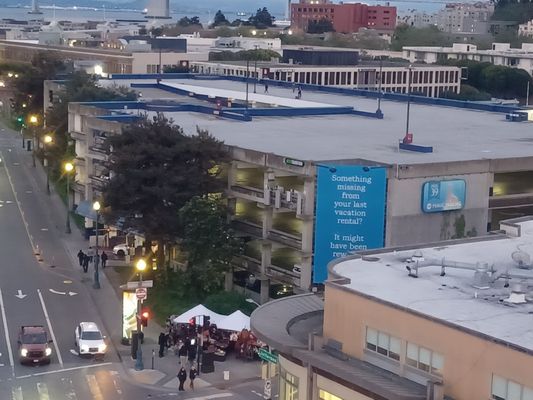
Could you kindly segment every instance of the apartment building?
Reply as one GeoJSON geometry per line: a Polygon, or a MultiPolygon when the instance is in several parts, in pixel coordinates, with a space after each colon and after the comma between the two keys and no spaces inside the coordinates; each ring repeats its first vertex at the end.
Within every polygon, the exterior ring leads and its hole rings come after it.
{"type": "Polygon", "coordinates": [[[533,268],[531,264],[533,221],[532,216],[500,222],[501,233],[481,238],[407,246],[363,252],[336,260],[329,265],[329,277],[325,284],[324,301],[313,294],[274,301],[258,308],[251,316],[251,330],[278,355],[279,400],[309,399],[318,400],[388,399],[431,400],[454,399],[533,400],[533,380],[530,372],[533,367],[533,335],[531,331],[533,268]]]}
{"type": "Polygon", "coordinates": [[[411,85],[411,93],[432,97],[437,97],[446,92],[460,93],[461,73],[460,68],[452,66],[435,66],[419,64],[412,66],[409,70],[408,65],[382,66],[376,63],[348,66],[307,65],[259,62],[255,63],[233,62],[191,62],[191,67],[193,71],[203,74],[207,74],[242,77],[248,76],[258,79],[268,79],[299,84],[309,84],[323,86],[369,90],[381,90],[385,92],[406,93],[411,85]]]}
{"type": "Polygon", "coordinates": [[[491,50],[478,50],[476,45],[465,43],[455,43],[450,47],[416,46],[407,46],[403,47],[403,57],[407,59],[411,62],[423,62],[428,64],[432,64],[446,59],[467,60],[471,60],[491,63],[495,65],[499,65],[523,69],[533,76],[533,43],[522,43],[522,48],[511,48],[510,43],[492,43],[491,50]]]}
{"type": "Polygon", "coordinates": [[[444,8],[438,11],[435,16],[437,26],[441,31],[450,33],[461,32],[477,33],[484,34],[489,32],[490,21],[491,17],[494,12],[494,4],[490,2],[477,2],[473,3],[452,3],[446,4],[444,8]]]}
{"type": "Polygon", "coordinates": [[[336,32],[345,33],[350,33],[357,32],[361,28],[367,28],[388,31],[393,31],[396,26],[396,7],[379,5],[373,6],[360,3],[334,3],[328,0],[301,0],[300,2],[291,4],[291,27],[306,31],[310,22],[316,22],[322,19],[326,19],[332,22],[333,27],[336,32]]]}
{"type": "Polygon", "coordinates": [[[530,20],[523,24],[519,24],[518,32],[519,36],[533,37],[533,20],[530,20]]]}

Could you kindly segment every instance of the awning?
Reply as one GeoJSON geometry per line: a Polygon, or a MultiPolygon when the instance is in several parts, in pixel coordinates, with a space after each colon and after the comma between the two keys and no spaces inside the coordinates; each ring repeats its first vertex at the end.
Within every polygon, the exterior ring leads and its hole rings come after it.
{"type": "Polygon", "coordinates": [[[96,220],[96,213],[93,209],[92,207],[92,203],[89,201],[80,201],[77,207],[76,208],[75,212],[79,215],[92,220],[96,220]]]}

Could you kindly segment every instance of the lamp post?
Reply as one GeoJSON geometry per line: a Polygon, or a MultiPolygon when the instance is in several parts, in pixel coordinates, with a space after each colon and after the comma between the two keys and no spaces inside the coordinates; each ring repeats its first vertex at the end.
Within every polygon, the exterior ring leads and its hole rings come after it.
{"type": "Polygon", "coordinates": [[[36,167],[35,154],[35,145],[36,139],[35,130],[36,126],[38,123],[38,117],[35,115],[31,115],[29,118],[29,123],[31,124],[32,128],[33,143],[32,154],[32,163],[33,167],[36,167]]]}
{"type": "Polygon", "coordinates": [[[94,280],[93,289],[99,289],[101,288],[99,280],[99,254],[98,239],[99,233],[98,235],[99,215],[99,211],[101,207],[100,203],[97,201],[95,201],[92,207],[96,214],[96,232],[95,249],[94,272],[94,280]]]}
{"type": "Polygon", "coordinates": [[[45,151],[46,169],[46,184],[47,194],[50,195],[50,191],[49,176],[49,168],[50,170],[49,164],[49,160],[47,156],[48,145],[50,145],[53,141],[53,139],[51,135],[45,135],[44,138],[45,151]]]}
{"type": "Polygon", "coordinates": [[[64,169],[66,173],[67,181],[67,185],[66,189],[67,195],[67,208],[66,227],[66,233],[69,234],[71,233],[70,216],[70,172],[73,171],[74,167],[73,163],[68,162],[64,164],[64,169]]]}
{"type": "Polygon", "coordinates": [[[411,93],[412,69],[412,65],[409,65],[408,70],[408,79],[407,96],[407,100],[406,121],[406,128],[405,137],[407,137],[409,133],[410,113],[410,107],[411,93]]]}
{"type": "MultiPolygon", "coordinates": [[[[137,301],[137,348],[136,357],[135,370],[140,371],[144,369],[142,357],[142,352],[140,336],[142,327],[141,322],[141,301],[139,298],[137,301]]],[[[135,266],[139,273],[139,287],[142,287],[142,272],[146,269],[147,265],[145,259],[139,259],[135,266]]]]}
{"type": "Polygon", "coordinates": [[[257,68],[257,52],[259,45],[255,44],[257,45],[254,45],[255,49],[255,53],[254,68],[254,93],[256,93],[256,87],[258,79],[257,68]]]}

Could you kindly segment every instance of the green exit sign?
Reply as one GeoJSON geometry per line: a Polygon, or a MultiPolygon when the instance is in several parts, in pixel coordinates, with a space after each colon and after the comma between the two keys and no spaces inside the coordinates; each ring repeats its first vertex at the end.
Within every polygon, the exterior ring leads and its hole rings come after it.
{"type": "Polygon", "coordinates": [[[290,158],[284,158],[284,160],[285,164],[293,166],[302,167],[304,167],[305,163],[304,161],[290,158]]]}
{"type": "Polygon", "coordinates": [[[258,350],[258,354],[261,359],[268,362],[274,363],[278,363],[278,355],[267,350],[262,348],[261,348],[258,350]]]}

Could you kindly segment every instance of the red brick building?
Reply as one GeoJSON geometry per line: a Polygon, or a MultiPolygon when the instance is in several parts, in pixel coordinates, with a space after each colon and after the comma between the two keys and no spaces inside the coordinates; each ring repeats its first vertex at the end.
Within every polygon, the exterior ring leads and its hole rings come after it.
{"type": "Polygon", "coordinates": [[[300,2],[291,4],[291,27],[307,31],[308,25],[310,21],[318,21],[324,18],[332,21],[334,30],[341,33],[349,33],[356,32],[361,28],[367,28],[381,30],[394,30],[396,26],[396,22],[397,14],[396,7],[388,6],[371,6],[366,4],[356,3],[342,3],[338,4],[332,3],[328,0],[300,0],[300,2]]]}

